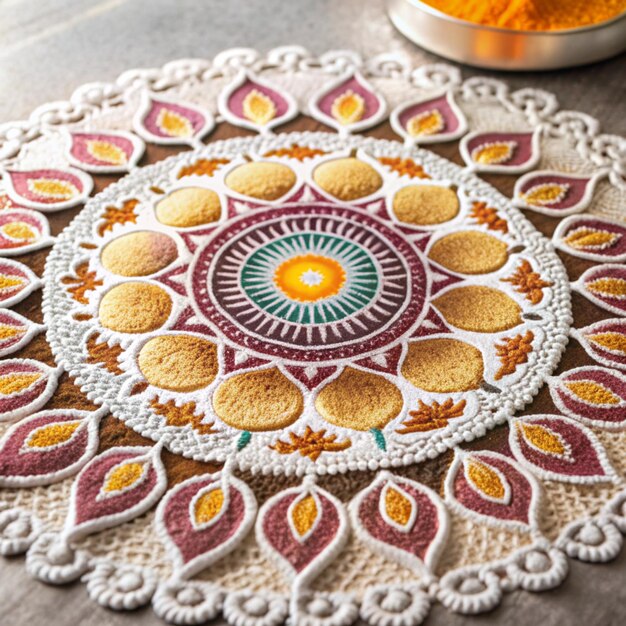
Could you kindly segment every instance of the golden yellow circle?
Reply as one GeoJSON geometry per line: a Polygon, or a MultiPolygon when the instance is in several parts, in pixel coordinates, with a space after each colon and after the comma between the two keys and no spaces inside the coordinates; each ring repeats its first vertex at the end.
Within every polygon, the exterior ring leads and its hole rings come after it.
{"type": "Polygon", "coordinates": [[[155,386],[163,389],[181,392],[190,392],[206,387],[213,381],[218,372],[218,360],[216,346],[209,341],[193,336],[181,334],[177,335],[163,335],[150,339],[141,349],[138,356],[138,365],[147,382],[155,386]]]}
{"type": "Polygon", "coordinates": [[[312,254],[306,254],[293,257],[281,263],[275,271],[274,278],[274,283],[288,298],[301,302],[312,302],[335,295],[340,291],[345,282],[346,277],[344,269],[338,261],[328,257],[312,254]]]}
{"type": "Polygon", "coordinates": [[[213,396],[213,407],[217,415],[224,423],[240,430],[255,431],[269,431],[284,428],[295,422],[303,411],[303,397],[296,385],[289,380],[277,369],[273,369],[248,372],[233,376],[219,385],[213,396]]]}
{"type": "Polygon", "coordinates": [[[236,168],[226,176],[225,183],[229,188],[241,194],[259,199],[273,201],[285,195],[296,183],[296,176],[293,170],[284,164],[264,161],[246,163],[236,168]]]}
{"type": "Polygon", "coordinates": [[[435,299],[433,304],[450,324],[462,330],[487,333],[494,333],[512,328],[521,323],[521,307],[511,298],[503,292],[493,288],[482,286],[471,285],[464,287],[454,288],[435,299]]]}
{"type": "Polygon", "coordinates": [[[475,231],[463,231],[446,235],[434,243],[428,255],[431,259],[449,270],[464,274],[483,274],[495,271],[504,265],[507,261],[508,256],[506,243],[491,235],[475,231]]]}
{"type": "Polygon", "coordinates": [[[315,402],[316,409],[325,420],[334,425],[361,431],[365,431],[375,428],[382,428],[399,414],[403,406],[403,396],[396,386],[381,376],[347,367],[337,378],[326,385],[320,392],[315,402]]]}
{"type": "Polygon", "coordinates": [[[166,267],[174,261],[178,255],[176,244],[172,238],[165,234],[152,231],[136,231],[118,237],[106,245],[101,254],[101,262],[104,268],[117,275],[128,277],[145,276],[152,274],[166,267]]]}
{"type": "Polygon", "coordinates": [[[218,194],[214,191],[199,187],[188,187],[174,191],[156,204],[156,216],[159,221],[168,226],[179,228],[198,226],[219,220],[221,212],[221,204],[218,194]]]}
{"type": "Polygon", "coordinates": [[[397,192],[393,199],[393,211],[397,218],[402,222],[417,225],[433,225],[447,222],[457,216],[459,212],[459,199],[454,190],[444,187],[432,185],[408,185],[397,192]]]}
{"type": "Polygon", "coordinates": [[[477,389],[482,382],[484,370],[482,353],[475,347],[459,340],[446,338],[434,338],[419,341],[409,344],[407,354],[401,369],[402,375],[414,386],[429,392],[448,393],[477,389]]]}
{"type": "Polygon", "coordinates": [[[320,165],[313,171],[313,178],[317,185],[332,196],[344,201],[354,200],[373,194],[381,188],[383,183],[382,178],[375,168],[365,162],[353,157],[331,160],[320,165]]]}
{"type": "Polygon", "coordinates": [[[112,287],[103,297],[99,306],[99,319],[102,326],[118,332],[127,333],[145,333],[161,327],[167,321],[172,309],[172,302],[170,297],[164,289],[155,285],[137,282],[129,282],[112,287]]]}

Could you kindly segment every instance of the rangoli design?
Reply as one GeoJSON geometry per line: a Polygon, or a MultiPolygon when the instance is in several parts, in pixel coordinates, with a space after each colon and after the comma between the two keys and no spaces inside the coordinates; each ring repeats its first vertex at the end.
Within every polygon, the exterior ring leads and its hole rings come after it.
{"type": "Polygon", "coordinates": [[[263,59],[251,50],[229,50],[210,62],[180,62],[153,74],[124,75],[94,106],[94,87],[72,98],[80,113],[54,111],[25,125],[0,127],[0,357],[0,553],[25,554],[29,574],[52,585],[85,578],[90,597],[110,609],[135,609],[150,603],[159,617],[174,624],[200,624],[219,616],[237,626],[301,625],[346,626],[360,620],[375,626],[422,624],[433,601],[467,615],[492,609],[510,589],[537,591],[558,586],[568,573],[568,557],[600,563],[618,555],[626,525],[623,442],[626,413],[626,233],[622,138],[599,134],[597,122],[582,113],[560,112],[552,94],[527,89],[510,94],[502,82],[473,78],[463,82],[455,69],[441,64],[413,69],[393,56],[364,61],[349,53],[329,53],[317,61],[300,48],[280,48],[263,59]]]}

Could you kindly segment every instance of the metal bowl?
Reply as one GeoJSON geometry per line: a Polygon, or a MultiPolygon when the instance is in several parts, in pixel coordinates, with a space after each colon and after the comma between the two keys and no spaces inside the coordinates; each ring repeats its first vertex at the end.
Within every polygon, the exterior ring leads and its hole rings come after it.
{"type": "Polygon", "coordinates": [[[626,50],[626,12],[611,20],[587,27],[557,31],[524,31],[485,26],[449,16],[418,0],[387,0],[388,13],[391,20],[401,33],[418,45],[436,54],[459,62],[484,68],[520,71],[527,70],[547,70],[587,64],[611,57],[626,50]]]}

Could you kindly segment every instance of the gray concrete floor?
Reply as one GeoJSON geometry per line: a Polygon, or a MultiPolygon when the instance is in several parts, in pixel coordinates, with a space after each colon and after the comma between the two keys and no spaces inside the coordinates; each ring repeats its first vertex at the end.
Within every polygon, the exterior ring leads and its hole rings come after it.
{"type": "MultiPolygon", "coordinates": [[[[87,81],[112,81],[120,72],[133,67],[155,67],[175,59],[186,57],[210,58],[224,48],[243,46],[264,49],[296,42],[319,54],[329,49],[352,48],[367,56],[387,51],[404,51],[415,63],[441,60],[418,49],[395,32],[383,13],[384,0],[123,0],[0,0],[0,122],[27,117],[33,108],[48,101],[68,98],[74,88],[87,81]]],[[[536,595],[512,593],[498,610],[487,616],[472,619],[453,615],[436,606],[426,624],[481,626],[488,624],[616,626],[626,623],[626,554],[613,563],[605,566],[584,566],[574,562],[568,582],[556,591],[536,595]]],[[[62,590],[48,588],[30,580],[24,573],[22,559],[0,562],[0,624],[9,626],[146,625],[158,622],[148,610],[128,615],[112,614],[92,605],[80,584],[62,590]]],[[[605,132],[626,134],[624,67],[626,56],[592,66],[559,72],[511,74],[507,75],[464,67],[464,75],[486,74],[506,79],[513,88],[528,86],[540,87],[557,93],[563,109],[583,110],[599,119],[605,132]]]]}

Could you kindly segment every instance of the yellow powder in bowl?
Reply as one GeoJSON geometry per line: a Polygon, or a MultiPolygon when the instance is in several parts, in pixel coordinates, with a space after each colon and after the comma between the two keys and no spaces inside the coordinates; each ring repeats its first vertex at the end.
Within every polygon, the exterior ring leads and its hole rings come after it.
{"type": "Polygon", "coordinates": [[[444,13],[456,18],[484,25],[516,30],[533,31],[552,31],[578,28],[595,24],[609,20],[626,11],[626,0],[494,0],[490,1],[480,0],[423,0],[423,2],[444,13]]]}

